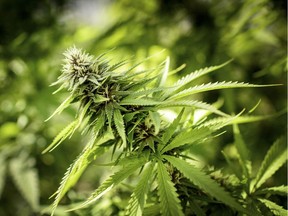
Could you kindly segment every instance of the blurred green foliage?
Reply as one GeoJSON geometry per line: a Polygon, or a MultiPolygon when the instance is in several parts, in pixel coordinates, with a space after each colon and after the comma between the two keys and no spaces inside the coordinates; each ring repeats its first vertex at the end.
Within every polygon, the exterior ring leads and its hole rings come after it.
{"type": "MultiPolygon", "coordinates": [[[[255,111],[256,114],[271,114],[286,109],[287,99],[287,21],[287,2],[283,0],[247,0],[243,1],[215,0],[174,0],[136,1],[128,0],[110,1],[105,11],[107,17],[101,17],[106,26],[90,26],[62,16],[66,7],[72,4],[70,0],[52,1],[39,1],[1,0],[0,5],[0,160],[0,215],[38,215],[43,208],[52,202],[48,199],[57,188],[65,170],[80,151],[86,142],[78,136],[73,137],[53,153],[42,155],[41,151],[50,143],[59,130],[74,117],[76,111],[72,109],[44,124],[44,121],[55,109],[64,97],[52,95],[54,88],[47,86],[58,77],[61,66],[62,52],[73,44],[84,48],[89,52],[97,55],[111,48],[117,48],[109,54],[111,59],[133,58],[141,59],[164,49],[166,50],[148,63],[152,66],[161,61],[169,54],[174,68],[183,64],[187,64],[181,75],[206,66],[219,64],[231,59],[235,60],[221,71],[199,81],[212,81],[235,80],[258,84],[278,83],[284,86],[271,88],[234,90],[206,93],[201,96],[208,102],[214,102],[221,98],[225,101],[221,110],[235,114],[244,108],[252,109],[261,98],[260,104],[255,111]]],[[[240,127],[253,155],[254,164],[258,165],[273,141],[287,132],[287,116],[283,115],[277,118],[240,127]]],[[[200,157],[204,157],[208,163],[220,168],[226,165],[220,150],[231,148],[229,144],[233,142],[232,132],[228,130],[226,134],[217,138],[218,143],[198,149],[200,157]]],[[[101,168],[98,174],[93,170],[87,172],[73,192],[69,192],[63,203],[71,203],[81,200],[81,196],[85,196],[85,192],[98,185],[101,176],[105,175],[106,170],[101,168]]],[[[122,204],[120,199],[111,196],[107,198],[110,215],[115,215],[122,204]]],[[[279,186],[286,182],[287,166],[284,166],[270,181],[279,186]]],[[[66,213],[59,207],[59,215],[73,215],[76,213],[66,213]]],[[[88,215],[87,211],[78,214],[88,215]]]]}

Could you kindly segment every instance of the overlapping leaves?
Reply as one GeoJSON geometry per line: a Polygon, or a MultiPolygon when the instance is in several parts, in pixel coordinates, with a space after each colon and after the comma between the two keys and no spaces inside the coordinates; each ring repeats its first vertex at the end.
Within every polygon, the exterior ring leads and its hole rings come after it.
{"type": "MultiPolygon", "coordinates": [[[[53,207],[53,213],[60,201],[69,189],[74,186],[88,165],[97,157],[103,154],[111,147],[114,155],[116,149],[120,151],[120,155],[110,165],[119,165],[123,168],[113,174],[98,187],[84,203],[75,209],[86,207],[95,202],[107,192],[125,180],[139,170],[144,170],[140,175],[140,179],[133,191],[126,213],[130,215],[140,215],[144,213],[147,197],[158,196],[157,202],[163,215],[184,215],[182,204],[179,199],[175,185],[175,180],[170,174],[177,170],[201,190],[228,206],[239,211],[247,213],[245,209],[221,187],[206,174],[197,168],[187,163],[181,155],[192,145],[201,143],[220,129],[227,125],[235,123],[241,113],[236,116],[230,116],[212,105],[201,101],[193,100],[189,97],[196,93],[227,88],[263,87],[262,86],[243,83],[225,81],[205,84],[187,88],[188,84],[200,77],[224,66],[230,62],[198,70],[178,79],[173,86],[166,86],[166,81],[169,75],[169,58],[154,69],[137,71],[137,67],[149,58],[128,68],[124,68],[127,62],[124,60],[113,65],[102,56],[96,58],[74,47],[66,52],[62,73],[53,85],[58,84],[62,85],[56,92],[65,89],[71,93],[56,110],[49,119],[53,116],[60,113],[72,103],[78,103],[79,109],[75,120],[67,126],[57,135],[53,141],[43,152],[52,151],[66,139],[72,136],[75,130],[83,127],[83,131],[92,132],[92,138],[77,158],[68,169],[56,194],[56,198],[53,207]],[[182,117],[187,117],[184,108],[191,110],[202,109],[222,117],[199,122],[194,125],[190,123],[183,124],[182,117]],[[159,113],[160,109],[178,107],[183,108],[172,123],[166,122],[159,113]],[[152,184],[157,184],[157,194],[150,191],[152,184]],[[168,164],[172,164],[172,172],[169,168],[168,164]]],[[[268,169],[268,173],[263,171],[257,176],[256,186],[258,187],[277,169],[269,165],[275,158],[279,149],[275,147],[261,170],[268,169]]],[[[243,157],[244,151],[239,144],[243,163],[248,159],[243,157]]],[[[242,122],[250,121],[243,118],[242,122]]],[[[176,72],[183,67],[173,71],[176,72]]],[[[281,158],[281,163],[285,160],[281,158]]]]}

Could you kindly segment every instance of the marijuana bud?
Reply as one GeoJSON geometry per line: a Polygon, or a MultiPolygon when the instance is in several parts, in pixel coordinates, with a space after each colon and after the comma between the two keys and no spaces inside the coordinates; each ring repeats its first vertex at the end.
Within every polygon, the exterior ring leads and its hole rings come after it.
{"type": "Polygon", "coordinates": [[[66,87],[67,87],[69,91],[74,91],[87,80],[92,80],[98,84],[97,79],[95,76],[97,73],[94,66],[97,62],[93,60],[93,57],[87,54],[80,49],[75,48],[77,47],[73,47],[69,49],[64,53],[65,58],[62,70],[62,75],[58,79],[66,83],[66,87]]]}

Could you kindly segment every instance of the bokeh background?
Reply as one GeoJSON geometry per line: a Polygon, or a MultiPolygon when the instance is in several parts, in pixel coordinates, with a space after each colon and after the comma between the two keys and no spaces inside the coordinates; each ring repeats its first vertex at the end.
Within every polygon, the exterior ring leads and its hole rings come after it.
{"type": "MultiPolygon", "coordinates": [[[[54,201],[48,198],[57,190],[62,177],[69,165],[80,152],[88,138],[82,137],[77,133],[51,153],[41,154],[42,150],[48,145],[62,128],[75,117],[75,109],[71,108],[47,122],[45,120],[67,95],[66,91],[52,96],[55,87],[48,87],[60,73],[64,50],[74,45],[96,56],[115,47],[109,57],[116,62],[125,58],[141,59],[164,50],[149,61],[146,66],[154,66],[164,60],[166,56],[171,56],[171,69],[186,63],[186,67],[178,75],[182,75],[203,67],[220,64],[230,59],[234,59],[231,63],[220,70],[199,80],[199,83],[212,81],[235,80],[259,84],[283,84],[279,87],[226,90],[206,93],[199,96],[202,100],[212,103],[218,100],[224,100],[222,110],[229,113],[237,113],[244,108],[251,109],[262,99],[254,115],[268,115],[277,113],[287,108],[287,2],[283,0],[245,0],[241,1],[219,0],[106,0],[49,0],[0,0],[0,7],[0,215],[22,216],[39,215],[41,211],[49,214],[48,206],[54,201]]],[[[256,123],[241,125],[240,129],[253,156],[254,167],[256,170],[267,150],[277,138],[287,133],[287,116],[283,114],[277,117],[256,123]]],[[[94,166],[86,172],[75,188],[68,193],[55,215],[93,215],[93,209],[69,213],[65,212],[66,205],[84,199],[90,191],[97,187],[108,169],[94,166]]],[[[229,154],[233,154],[233,136],[229,127],[226,134],[215,139],[213,144],[202,145],[197,151],[209,165],[219,168],[226,166],[221,150],[226,149],[229,154]]],[[[111,215],[117,215],[117,211],[123,204],[118,196],[108,195],[104,205],[96,208],[109,208],[111,215]]],[[[286,184],[287,166],[283,166],[269,182],[277,185],[286,184]]]]}

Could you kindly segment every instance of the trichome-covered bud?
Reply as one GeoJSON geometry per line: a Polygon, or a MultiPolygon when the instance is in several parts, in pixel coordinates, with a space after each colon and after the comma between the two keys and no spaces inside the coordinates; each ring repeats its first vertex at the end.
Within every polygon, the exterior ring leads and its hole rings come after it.
{"type": "Polygon", "coordinates": [[[91,80],[91,79],[95,81],[95,75],[97,74],[97,70],[95,70],[95,66],[96,62],[93,58],[93,57],[87,54],[80,49],[75,48],[77,47],[73,47],[69,49],[64,53],[65,58],[62,70],[62,74],[60,77],[61,80],[63,78],[62,82],[68,82],[68,90],[74,90],[79,86],[85,82],[87,80],[91,80]]]}

